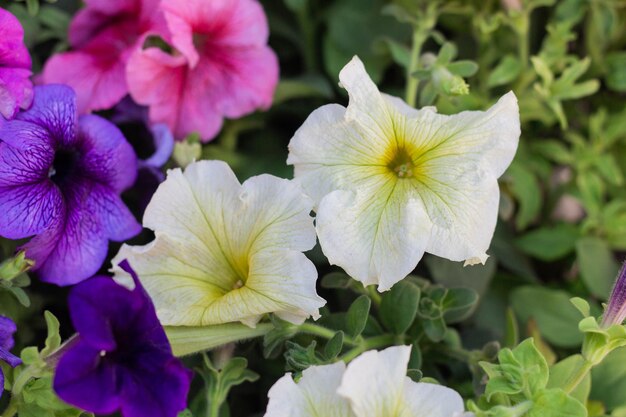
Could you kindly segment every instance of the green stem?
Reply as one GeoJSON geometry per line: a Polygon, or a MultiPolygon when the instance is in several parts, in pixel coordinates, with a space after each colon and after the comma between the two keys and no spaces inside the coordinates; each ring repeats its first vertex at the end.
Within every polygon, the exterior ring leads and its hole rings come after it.
{"type": "Polygon", "coordinates": [[[18,406],[18,401],[16,400],[16,396],[12,395],[9,403],[7,407],[1,415],[1,417],[12,417],[16,415],[17,414],[18,406]]]}
{"type": "Polygon", "coordinates": [[[373,337],[362,341],[359,346],[357,346],[341,356],[341,360],[347,363],[354,359],[362,353],[368,350],[391,345],[394,343],[395,335],[387,334],[373,337]]]}
{"type": "MultiPolygon", "coordinates": [[[[336,333],[336,331],[327,328],[310,322],[306,322],[298,327],[299,332],[321,337],[325,339],[330,340],[336,333]]],[[[360,343],[349,337],[344,335],[344,343],[349,345],[356,346],[360,343]]]]}
{"type": "Polygon", "coordinates": [[[405,95],[406,101],[411,107],[416,107],[417,89],[420,81],[412,75],[419,67],[419,60],[423,44],[427,38],[427,34],[419,25],[414,28],[412,43],[412,47],[409,67],[407,71],[407,79],[405,95]]]}
{"type": "Polygon", "coordinates": [[[296,12],[297,19],[304,39],[304,46],[303,50],[305,65],[308,72],[313,73],[317,73],[318,67],[316,52],[316,45],[315,26],[314,19],[311,18],[310,9],[308,2],[296,12]]]}
{"type": "Polygon", "coordinates": [[[578,386],[588,374],[594,365],[586,359],[583,364],[578,368],[576,373],[571,376],[569,380],[563,388],[564,391],[568,394],[575,390],[578,386]]]}
{"type": "Polygon", "coordinates": [[[379,307],[383,298],[381,296],[376,289],[375,285],[371,285],[366,287],[368,292],[369,297],[372,301],[373,304],[377,307],[379,307]]]}
{"type": "Polygon", "coordinates": [[[210,401],[209,404],[208,410],[207,417],[219,417],[220,413],[219,412],[221,404],[219,401],[210,401]]]}

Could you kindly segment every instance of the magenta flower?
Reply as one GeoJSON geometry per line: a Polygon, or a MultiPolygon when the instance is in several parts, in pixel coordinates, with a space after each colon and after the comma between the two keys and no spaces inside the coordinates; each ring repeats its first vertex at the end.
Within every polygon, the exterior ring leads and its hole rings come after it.
{"type": "Polygon", "coordinates": [[[224,0],[216,1],[194,0],[162,0],[162,7],[170,34],[164,34],[163,39],[170,40],[177,53],[170,54],[156,47],[136,50],[130,58],[127,68],[127,78],[131,95],[138,103],[149,106],[151,121],[166,123],[172,130],[176,139],[181,139],[193,132],[199,133],[204,142],[210,140],[219,132],[224,117],[238,118],[259,108],[268,108],[271,104],[278,77],[278,63],[274,52],[267,46],[268,24],[262,8],[256,0],[224,0]]]}
{"type": "Polygon", "coordinates": [[[58,85],[36,86],[33,107],[0,126],[0,236],[13,239],[36,236],[23,247],[27,257],[35,261],[35,267],[42,280],[62,285],[74,284],[93,275],[104,262],[108,248],[108,240],[123,241],[137,234],[141,227],[119,197],[120,193],[134,183],[137,171],[136,156],[119,129],[104,119],[94,115],[77,116],[75,94],[69,87],[58,85]]]}
{"type": "MultiPolygon", "coordinates": [[[[0,315],[0,361],[6,362],[9,366],[14,367],[22,363],[21,359],[15,356],[8,351],[14,346],[13,335],[16,330],[16,326],[14,322],[7,317],[0,315]]],[[[4,385],[4,377],[1,367],[0,369],[0,395],[1,397],[4,385]]]]}
{"type": "Polygon", "coordinates": [[[601,327],[606,328],[616,324],[621,325],[626,319],[626,263],[624,263],[619,273],[613,289],[608,301],[608,304],[602,319],[601,327]]]}
{"type": "Polygon", "coordinates": [[[0,114],[6,119],[11,119],[16,115],[20,108],[25,109],[29,107],[32,101],[32,84],[30,80],[31,72],[31,59],[27,49],[23,42],[24,32],[18,20],[9,12],[0,7],[0,114]]]}
{"type": "Polygon", "coordinates": [[[109,414],[119,410],[124,417],[174,417],[185,408],[187,395],[192,374],[173,355],[166,335],[158,320],[152,303],[135,274],[125,260],[119,265],[133,277],[135,287],[132,291],[115,283],[111,278],[102,276],[94,277],[74,287],[69,296],[70,317],[78,333],[77,340],[67,345],[67,351],[61,356],[55,372],[54,388],[61,399],[70,404],[97,414],[109,414]]]}
{"type": "Polygon", "coordinates": [[[86,113],[95,110],[108,109],[121,100],[128,92],[125,74],[125,69],[128,58],[134,49],[138,47],[142,40],[141,35],[150,30],[165,24],[158,8],[159,0],[86,0],[87,6],[77,13],[70,26],[69,40],[73,50],[55,55],[48,60],[44,68],[43,79],[44,83],[60,83],[69,85],[77,92],[79,113],[86,113]]]}

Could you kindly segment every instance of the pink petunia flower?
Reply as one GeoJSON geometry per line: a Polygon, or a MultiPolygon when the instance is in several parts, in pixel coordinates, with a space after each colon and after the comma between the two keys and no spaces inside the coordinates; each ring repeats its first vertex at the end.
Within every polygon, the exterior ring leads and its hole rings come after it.
{"type": "Polygon", "coordinates": [[[77,13],[70,26],[69,39],[73,51],[53,55],[46,63],[43,74],[43,83],[60,83],[70,85],[77,92],[79,113],[83,113],[110,108],[122,99],[129,92],[125,76],[125,67],[131,53],[143,41],[142,34],[166,25],[159,8],[159,0],[85,0],[86,7],[77,13]]]}
{"type": "Polygon", "coordinates": [[[27,49],[23,42],[24,32],[18,20],[9,12],[0,7],[0,115],[6,119],[12,119],[18,112],[20,108],[25,109],[31,105],[33,97],[32,83],[30,79],[31,73],[31,59],[27,49]]]}
{"type": "Polygon", "coordinates": [[[127,78],[131,95],[138,103],[150,106],[150,121],[166,123],[172,130],[176,138],[181,139],[193,132],[199,133],[203,141],[211,140],[219,131],[224,118],[238,118],[259,108],[267,109],[271,104],[279,73],[276,55],[267,45],[269,32],[266,17],[260,4],[255,0],[162,0],[162,7],[169,32],[165,37],[176,50],[171,54],[154,46],[136,50],[128,61],[127,78]]]}

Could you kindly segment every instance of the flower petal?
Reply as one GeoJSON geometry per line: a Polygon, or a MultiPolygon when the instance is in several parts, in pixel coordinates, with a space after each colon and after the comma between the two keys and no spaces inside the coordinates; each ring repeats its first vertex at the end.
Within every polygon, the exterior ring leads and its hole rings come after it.
{"type": "Polygon", "coordinates": [[[302,377],[296,384],[289,372],[277,381],[268,392],[269,402],[264,417],[283,417],[287,416],[310,417],[351,417],[355,415],[351,412],[348,402],[336,393],[345,371],[345,364],[341,361],[331,365],[313,366],[303,371],[302,377]]]}
{"type": "Polygon", "coordinates": [[[317,212],[317,230],[322,250],[332,264],[339,265],[351,276],[366,285],[377,284],[379,291],[388,290],[397,282],[407,276],[416,266],[423,254],[431,234],[431,223],[421,201],[411,187],[411,183],[392,174],[382,174],[372,177],[356,191],[334,191],[323,198],[317,212]]]}
{"type": "Polygon", "coordinates": [[[34,87],[34,97],[32,106],[26,111],[19,113],[16,117],[17,120],[21,120],[35,124],[47,129],[51,137],[52,143],[58,146],[68,146],[75,143],[76,135],[77,112],[76,111],[76,96],[74,92],[70,87],[63,85],[46,85],[34,87]]]}
{"type": "Polygon", "coordinates": [[[141,358],[141,369],[123,373],[121,391],[122,404],[121,409],[122,415],[126,417],[176,417],[187,405],[187,399],[192,373],[185,368],[179,360],[172,358],[164,364],[162,357],[157,357],[152,360],[149,354],[144,353],[141,358]]]}
{"type": "Polygon", "coordinates": [[[120,401],[118,385],[119,377],[116,367],[108,360],[103,360],[99,350],[84,343],[80,340],[62,356],[56,368],[54,380],[54,390],[63,401],[83,409],[99,414],[110,414],[119,409],[120,401]]]}
{"type": "Polygon", "coordinates": [[[473,414],[463,414],[464,410],[464,403],[462,397],[455,391],[449,388],[439,385],[428,383],[416,383],[408,378],[406,378],[404,384],[405,389],[404,394],[404,401],[407,412],[406,416],[415,417],[453,417],[459,415],[469,417],[473,414]]]}
{"type": "Polygon", "coordinates": [[[355,359],[349,364],[337,393],[349,400],[354,414],[358,417],[385,417],[389,416],[404,417],[418,417],[407,413],[404,393],[407,367],[411,350],[410,346],[394,346],[381,351],[367,351],[355,359]]]}
{"type": "Polygon", "coordinates": [[[122,133],[116,126],[105,119],[95,115],[84,115],[79,118],[79,127],[78,131],[84,151],[81,167],[88,177],[98,182],[105,184],[118,193],[132,186],[137,176],[137,158],[131,145],[127,142],[122,133]]]}
{"type": "Polygon", "coordinates": [[[204,325],[240,321],[253,326],[264,313],[275,312],[295,322],[300,322],[309,315],[317,316],[317,309],[325,303],[315,292],[316,271],[313,265],[300,251],[311,249],[316,241],[310,212],[312,203],[293,182],[266,175],[252,177],[241,186],[227,164],[217,161],[200,161],[189,166],[184,173],[180,169],[169,171],[167,180],[159,187],[146,211],[144,225],[155,230],[156,240],[145,247],[122,247],[114,262],[127,258],[136,270],[146,289],[153,299],[160,319],[166,325],[204,325]]]}

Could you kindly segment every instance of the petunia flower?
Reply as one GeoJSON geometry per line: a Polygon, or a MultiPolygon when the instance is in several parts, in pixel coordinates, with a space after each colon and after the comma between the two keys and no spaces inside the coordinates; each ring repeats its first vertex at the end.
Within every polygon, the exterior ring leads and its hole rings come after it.
{"type": "Polygon", "coordinates": [[[255,0],[206,1],[202,0],[162,0],[162,7],[169,31],[163,38],[168,40],[171,33],[171,45],[177,50],[173,55],[155,46],[136,50],[129,60],[127,75],[130,92],[134,100],[150,107],[150,117],[153,122],[166,123],[173,131],[176,139],[181,139],[193,132],[198,133],[204,141],[210,140],[219,132],[224,117],[238,118],[259,108],[265,109],[270,106],[278,79],[278,63],[274,52],[267,46],[268,24],[261,5],[255,0]]]}
{"type": "Polygon", "coordinates": [[[622,325],[626,319],[626,263],[624,263],[619,272],[614,286],[610,296],[602,319],[601,326],[607,328],[613,325],[622,325]]]}
{"type": "Polygon", "coordinates": [[[79,11],[71,22],[68,39],[73,50],[53,55],[46,63],[43,72],[43,82],[48,83],[60,83],[69,85],[77,92],[79,113],[83,113],[110,108],[129,93],[125,75],[127,61],[133,50],[141,46],[143,34],[165,25],[159,6],[159,0],[86,0],[86,7],[79,11]]]}
{"type": "Polygon", "coordinates": [[[68,300],[72,322],[78,334],[74,340],[66,346],[56,368],[53,386],[59,397],[70,404],[96,414],[110,414],[119,410],[124,417],[174,417],[186,407],[186,399],[192,374],[173,355],[164,331],[157,318],[150,299],[143,289],[136,275],[126,261],[119,265],[132,276],[136,288],[130,290],[117,284],[110,277],[96,276],[75,286],[70,293],[68,300]]]}
{"type": "Polygon", "coordinates": [[[410,352],[410,346],[394,346],[381,351],[369,351],[362,354],[346,366],[342,361],[331,365],[314,366],[305,370],[301,379],[296,384],[289,373],[276,382],[269,392],[269,401],[265,417],[314,417],[318,416],[337,417],[472,417],[473,413],[464,413],[464,405],[461,396],[452,389],[431,383],[416,383],[406,376],[410,352]]]}
{"type": "Polygon", "coordinates": [[[311,114],[290,142],[288,163],[294,165],[296,178],[317,204],[316,226],[322,250],[332,264],[340,265],[348,274],[367,285],[378,284],[379,291],[387,290],[413,270],[425,252],[456,261],[466,260],[466,264],[484,263],[496,223],[499,200],[498,177],[506,170],[516,151],[520,130],[518,107],[514,93],[508,93],[486,112],[468,111],[451,116],[439,115],[431,108],[415,110],[397,98],[381,94],[366,72],[360,60],[356,56],[340,73],[341,85],[348,91],[350,98],[347,108],[336,104],[325,105],[311,114]]]}
{"type": "MultiPolygon", "coordinates": [[[[240,321],[253,327],[265,313],[273,313],[284,319],[299,324],[309,316],[319,317],[318,310],[326,302],[316,294],[315,285],[317,274],[314,266],[302,252],[311,249],[315,243],[315,234],[310,211],[313,203],[290,181],[267,175],[252,177],[241,185],[228,165],[220,161],[199,161],[188,166],[184,172],[179,169],[169,170],[167,178],[158,188],[146,210],[143,221],[144,226],[153,230],[156,237],[149,245],[138,247],[124,245],[113,261],[114,266],[119,260],[128,259],[138,273],[144,286],[154,302],[158,317],[164,325],[209,325],[240,321]]],[[[119,278],[125,275],[117,268],[113,268],[119,278]]]]}
{"type": "MultiPolygon", "coordinates": [[[[10,353],[10,351],[14,344],[13,335],[16,330],[16,325],[10,318],[0,315],[0,361],[7,363],[10,367],[15,367],[22,363],[21,359],[10,353]]],[[[4,375],[0,367],[0,396],[2,395],[4,384],[4,375]]]]}
{"type": "Polygon", "coordinates": [[[0,7],[0,115],[6,119],[11,119],[16,115],[20,108],[25,109],[31,105],[33,95],[31,77],[31,58],[23,41],[24,33],[23,29],[16,17],[0,7]]]}
{"type": "Polygon", "coordinates": [[[0,126],[0,235],[13,240],[36,236],[23,246],[27,258],[36,261],[33,270],[37,270],[42,280],[62,285],[74,284],[91,276],[100,268],[107,254],[109,240],[122,241],[135,235],[142,229],[118,195],[134,183],[137,169],[136,155],[117,127],[96,115],[77,116],[74,92],[67,86],[47,85],[35,87],[33,107],[0,126]]]}
{"type": "Polygon", "coordinates": [[[133,200],[138,211],[142,214],[159,184],[166,178],[161,168],[168,162],[174,148],[174,140],[170,129],[164,124],[149,124],[147,108],[137,105],[129,97],[125,97],[114,109],[114,114],[109,118],[120,129],[135,151],[138,157],[138,172],[136,182],[126,195],[133,200]]]}

